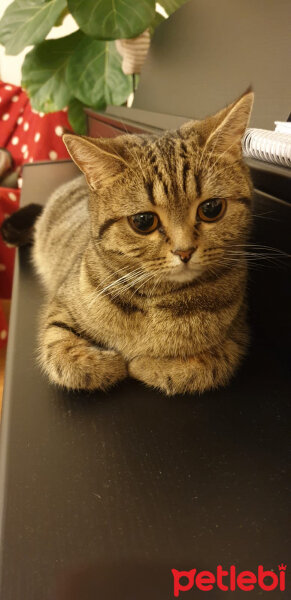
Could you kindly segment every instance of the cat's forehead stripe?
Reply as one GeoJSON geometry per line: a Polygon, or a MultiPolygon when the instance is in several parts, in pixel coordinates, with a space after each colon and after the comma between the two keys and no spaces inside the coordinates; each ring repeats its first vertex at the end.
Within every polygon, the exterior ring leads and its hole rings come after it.
{"type": "Polygon", "coordinates": [[[196,186],[196,193],[197,197],[200,197],[201,195],[201,184],[200,177],[198,173],[194,173],[194,175],[196,186]]]}
{"type": "Polygon", "coordinates": [[[182,180],[183,190],[185,194],[187,190],[187,176],[190,169],[190,164],[187,162],[185,162],[183,166],[182,180]]]}
{"type": "Polygon", "coordinates": [[[199,155],[199,146],[196,139],[190,145],[188,139],[176,131],[164,135],[150,143],[146,156],[151,171],[153,169],[155,175],[162,181],[169,206],[183,203],[187,207],[188,203],[201,196],[201,174],[195,171],[195,163],[197,166],[197,158],[199,155]]]}
{"type": "Polygon", "coordinates": [[[154,197],[153,186],[153,181],[150,181],[145,183],[145,187],[148,195],[149,201],[150,199],[151,204],[156,205],[156,202],[154,197]]]}

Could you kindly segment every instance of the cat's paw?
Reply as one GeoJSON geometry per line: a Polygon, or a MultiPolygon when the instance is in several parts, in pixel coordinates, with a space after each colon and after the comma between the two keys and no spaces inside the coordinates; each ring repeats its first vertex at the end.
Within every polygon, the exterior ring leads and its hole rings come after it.
{"type": "Polygon", "coordinates": [[[128,372],[130,376],[141,381],[150,386],[158,389],[168,395],[191,393],[201,393],[207,390],[215,389],[227,383],[234,370],[234,365],[221,360],[218,354],[213,355],[209,353],[195,357],[190,357],[186,359],[176,358],[156,358],[144,356],[137,357],[130,361],[128,367],[128,372]]]}
{"type": "Polygon", "coordinates": [[[158,389],[168,395],[173,395],[179,393],[180,391],[179,387],[173,377],[169,372],[169,365],[165,363],[169,362],[164,359],[158,359],[146,356],[140,356],[131,360],[128,365],[128,372],[131,377],[140,381],[151,387],[158,389]]]}
{"type": "Polygon", "coordinates": [[[71,345],[63,343],[56,344],[41,362],[43,368],[49,377],[50,381],[68,389],[77,390],[92,390],[99,389],[104,391],[127,376],[127,366],[125,361],[120,354],[112,350],[105,350],[97,348],[93,346],[81,344],[71,345]]]}

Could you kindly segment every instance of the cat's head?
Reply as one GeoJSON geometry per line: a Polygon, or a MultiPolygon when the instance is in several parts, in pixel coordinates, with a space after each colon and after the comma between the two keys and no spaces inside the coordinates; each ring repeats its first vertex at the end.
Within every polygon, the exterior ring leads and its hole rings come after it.
{"type": "Polygon", "coordinates": [[[168,131],[161,136],[147,135],[126,135],[110,139],[96,139],[66,134],[64,140],[70,154],[75,162],[84,173],[91,191],[89,203],[92,235],[97,249],[117,269],[138,270],[158,276],[160,281],[187,282],[216,272],[228,265],[232,266],[236,258],[241,256],[240,250],[248,235],[251,221],[250,203],[251,185],[248,170],[242,159],[241,140],[248,123],[253,101],[253,93],[248,91],[234,103],[216,114],[201,121],[190,121],[176,131],[168,131]]]}

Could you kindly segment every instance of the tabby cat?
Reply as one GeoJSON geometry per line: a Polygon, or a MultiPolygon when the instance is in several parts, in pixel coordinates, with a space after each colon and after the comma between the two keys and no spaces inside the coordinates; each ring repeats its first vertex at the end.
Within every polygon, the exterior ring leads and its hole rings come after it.
{"type": "Polygon", "coordinates": [[[250,231],[251,221],[251,183],[247,167],[242,160],[241,139],[247,126],[253,101],[253,93],[248,91],[235,102],[206,120],[188,122],[177,130],[158,135],[126,135],[111,139],[95,139],[65,133],[64,141],[72,158],[84,174],[58,189],[52,196],[36,222],[34,233],[33,261],[47,292],[47,301],[42,313],[39,340],[40,363],[51,382],[70,389],[105,390],[128,375],[168,394],[201,392],[227,384],[247,351],[248,329],[246,322],[246,299],[247,266],[243,249],[250,231]]]}

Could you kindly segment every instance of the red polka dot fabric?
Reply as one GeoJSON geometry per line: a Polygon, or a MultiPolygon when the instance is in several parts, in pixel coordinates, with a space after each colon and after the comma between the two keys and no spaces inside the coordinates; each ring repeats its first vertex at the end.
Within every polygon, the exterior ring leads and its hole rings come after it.
{"type": "MultiPolygon", "coordinates": [[[[52,161],[70,158],[62,141],[62,135],[64,131],[72,131],[67,116],[67,110],[47,114],[34,112],[27,95],[20,87],[0,81],[0,147],[8,149],[13,158],[14,168],[20,167],[27,162],[52,161]]],[[[10,298],[11,296],[15,250],[6,246],[0,238],[0,298],[10,298]]],[[[0,223],[18,208],[21,190],[2,187],[0,181],[0,223]]],[[[7,335],[7,323],[0,305],[0,347],[6,343],[7,335]]]]}

